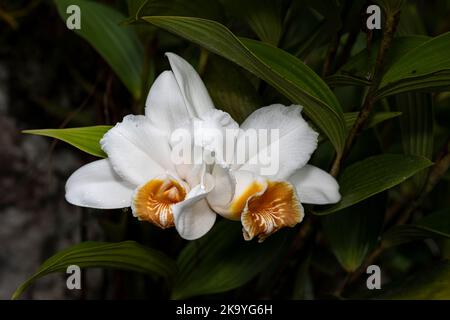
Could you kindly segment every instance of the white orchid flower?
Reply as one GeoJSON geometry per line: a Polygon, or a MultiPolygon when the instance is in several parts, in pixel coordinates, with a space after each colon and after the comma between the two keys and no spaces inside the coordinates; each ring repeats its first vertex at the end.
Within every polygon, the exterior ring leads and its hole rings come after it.
{"type": "Polygon", "coordinates": [[[66,198],[70,203],[81,206],[104,209],[131,207],[134,215],[141,220],[146,220],[162,228],[174,226],[183,238],[192,240],[201,237],[213,227],[217,213],[230,220],[241,220],[245,239],[249,240],[257,236],[261,241],[284,226],[294,226],[303,219],[304,213],[301,203],[326,204],[340,201],[339,187],[334,178],[322,170],[306,163],[317,146],[317,135],[301,117],[301,107],[274,105],[262,108],[252,113],[237,132],[238,124],[226,113],[216,109],[200,77],[186,61],[176,55],[167,53],[172,70],[163,72],[155,81],[147,98],[145,116],[128,115],[102,138],[101,145],[109,158],[93,162],[78,169],[68,180],[66,186],[66,198]],[[247,132],[255,129],[278,130],[280,135],[268,142],[264,148],[239,150],[240,142],[245,141],[247,132]],[[233,161],[243,154],[245,161],[228,163],[223,156],[214,158],[213,177],[206,169],[204,155],[213,155],[224,146],[214,143],[225,137],[231,137],[237,148],[233,150],[233,161]],[[173,140],[174,134],[181,128],[188,138],[180,146],[187,146],[190,151],[200,151],[200,159],[179,163],[173,161],[173,150],[180,145],[173,140]],[[277,170],[268,174],[263,172],[267,163],[259,160],[275,144],[279,163],[277,170]],[[232,136],[227,135],[228,130],[233,132],[232,136]]]}
{"type": "Polygon", "coordinates": [[[314,131],[301,116],[302,107],[294,105],[288,107],[276,104],[261,108],[251,114],[241,126],[241,133],[238,137],[235,151],[237,155],[244,153],[246,160],[242,163],[235,163],[226,168],[216,165],[213,170],[213,175],[215,179],[215,188],[207,196],[208,203],[218,213],[228,219],[241,221],[243,226],[243,232],[245,240],[250,240],[255,237],[262,241],[269,236],[283,227],[292,227],[303,220],[304,214],[302,203],[309,204],[330,204],[340,201],[339,187],[335,179],[326,172],[307,163],[317,146],[318,133],[314,131]],[[268,141],[264,147],[257,150],[240,150],[239,142],[246,139],[246,131],[259,129],[278,130],[278,138],[268,141]],[[275,152],[272,156],[278,156],[278,170],[270,174],[262,175],[263,170],[266,165],[260,161],[272,145],[276,145],[275,152]]]}
{"type": "Polygon", "coordinates": [[[210,209],[204,197],[214,188],[213,178],[206,172],[204,163],[197,163],[178,165],[172,162],[170,136],[178,128],[207,128],[238,127],[227,113],[215,109],[207,90],[199,76],[190,64],[175,54],[167,53],[172,71],[165,71],[156,79],[150,90],[146,104],[145,115],[129,115],[105,134],[101,141],[102,148],[108,156],[107,159],[95,161],[80,168],[71,175],[66,184],[66,198],[68,202],[79,206],[103,209],[131,207],[134,216],[142,220],[148,221],[162,228],[175,227],[182,237],[190,240],[199,238],[211,229],[216,219],[216,213],[210,209]]]}

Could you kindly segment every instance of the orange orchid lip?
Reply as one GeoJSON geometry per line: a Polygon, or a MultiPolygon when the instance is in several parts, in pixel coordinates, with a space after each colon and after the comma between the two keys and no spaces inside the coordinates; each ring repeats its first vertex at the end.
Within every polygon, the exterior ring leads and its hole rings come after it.
{"type": "Polygon", "coordinates": [[[243,226],[243,232],[245,240],[250,240],[257,236],[260,242],[264,241],[267,237],[284,227],[293,227],[303,219],[304,213],[301,205],[297,198],[294,187],[289,182],[277,182],[269,181],[267,188],[263,194],[253,196],[248,200],[247,205],[242,213],[241,219],[243,226]]]}
{"type": "Polygon", "coordinates": [[[174,219],[171,206],[176,203],[183,201],[186,196],[186,190],[176,180],[170,179],[153,179],[148,182],[137,190],[133,202],[134,212],[140,220],[148,221],[163,229],[175,226],[174,225],[174,219]]]}

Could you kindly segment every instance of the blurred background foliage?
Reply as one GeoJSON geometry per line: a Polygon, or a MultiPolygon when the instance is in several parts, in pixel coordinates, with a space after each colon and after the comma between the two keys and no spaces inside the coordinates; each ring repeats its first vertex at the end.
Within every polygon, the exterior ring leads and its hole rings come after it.
{"type": "Polygon", "coordinates": [[[332,0],[322,1],[298,0],[121,0],[100,1],[78,0],[5,0],[0,3],[0,111],[5,132],[1,160],[3,194],[18,194],[11,199],[2,194],[1,246],[9,249],[1,260],[27,260],[28,251],[39,251],[27,270],[0,269],[1,284],[9,288],[19,287],[14,296],[72,298],[172,298],[343,299],[347,298],[450,299],[450,166],[450,2],[442,0],[369,1],[332,0]],[[246,242],[242,239],[240,224],[221,220],[205,238],[190,242],[182,240],[174,230],[163,231],[134,219],[128,210],[103,212],[87,209],[75,209],[67,204],[49,205],[45,214],[37,215],[44,203],[62,203],[64,181],[73,169],[104,155],[97,142],[108,128],[130,113],[142,114],[147,91],[157,75],[170,67],[163,54],[170,51],[185,57],[200,73],[217,107],[230,113],[240,123],[256,108],[276,102],[302,104],[309,122],[320,132],[320,144],[311,162],[333,173],[339,179],[343,199],[340,203],[323,208],[306,206],[307,217],[304,222],[292,229],[283,229],[263,243],[246,242]],[[36,294],[43,276],[64,271],[72,262],[86,268],[82,291],[68,294],[64,291],[65,281],[55,277],[56,294],[36,294]],[[24,160],[25,164],[19,168],[13,167],[21,153],[14,145],[42,143],[19,135],[20,130],[38,128],[78,128],[82,129],[33,131],[39,134],[63,140],[88,153],[83,153],[55,140],[24,160]],[[379,264],[382,274],[382,290],[368,291],[366,285],[366,266],[379,264]],[[382,7],[382,30],[368,30],[366,8],[374,3],[382,7]],[[75,3],[81,7],[81,30],[68,31],[66,7],[75,3]],[[28,235],[36,219],[50,219],[49,226],[38,224],[33,234],[46,231],[46,238],[35,243],[32,237],[13,237],[11,231],[28,235]],[[41,176],[53,177],[52,192],[36,193],[41,176]],[[69,236],[61,238],[59,229],[70,229],[69,236]],[[35,217],[21,225],[17,219],[35,217]],[[32,186],[23,194],[17,189],[32,186]],[[64,248],[59,252],[39,267],[44,260],[64,248]],[[27,196],[28,206],[22,207],[27,196]]]}

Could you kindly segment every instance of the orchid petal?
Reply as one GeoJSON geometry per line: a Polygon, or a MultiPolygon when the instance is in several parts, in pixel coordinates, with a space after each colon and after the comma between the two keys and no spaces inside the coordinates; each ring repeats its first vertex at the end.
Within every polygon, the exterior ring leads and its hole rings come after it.
{"type": "MultiPolygon", "coordinates": [[[[247,170],[265,176],[269,179],[274,180],[284,180],[294,173],[294,171],[304,166],[317,146],[318,133],[314,131],[302,117],[301,113],[302,107],[297,105],[293,105],[286,107],[280,104],[274,104],[257,110],[248,117],[241,126],[242,132],[238,138],[236,151],[237,157],[245,155],[247,161],[242,165],[236,166],[241,170],[247,170]],[[267,135],[271,137],[266,143],[258,138],[258,144],[262,144],[256,149],[247,151],[245,147],[244,149],[246,136],[251,129],[255,130],[264,129],[268,130],[267,135]],[[262,161],[267,161],[267,163],[262,163],[262,161]]],[[[245,162],[238,159],[237,164],[245,162]]]]}
{"type": "Polygon", "coordinates": [[[219,165],[215,165],[212,170],[212,175],[214,179],[215,188],[209,193],[207,199],[209,203],[213,208],[218,207],[225,208],[230,204],[233,199],[235,192],[236,183],[236,179],[230,174],[229,170],[219,165]]]}
{"type": "Polygon", "coordinates": [[[67,201],[72,204],[84,207],[88,207],[100,209],[111,209],[128,207],[131,203],[133,191],[133,187],[119,177],[114,171],[108,159],[103,159],[86,164],[74,172],[69,178],[66,183],[66,192],[65,196],[67,201]]]}
{"type": "Polygon", "coordinates": [[[288,179],[295,187],[301,203],[317,204],[324,205],[339,202],[341,198],[339,191],[339,186],[334,177],[321,169],[311,165],[306,165],[297,171],[288,179]]]}
{"type": "Polygon", "coordinates": [[[282,228],[287,227],[293,227],[302,221],[304,216],[304,210],[296,195],[295,188],[289,183],[285,181],[269,181],[266,190],[262,193],[250,197],[241,216],[241,220],[243,227],[244,240],[251,240],[257,236],[260,243],[268,237],[282,228]]]}
{"type": "Polygon", "coordinates": [[[173,72],[184,100],[185,104],[188,108],[191,117],[195,117],[200,118],[209,111],[214,109],[214,105],[204,84],[200,77],[193,67],[185,60],[177,55],[172,53],[166,53],[173,72]]]}
{"type": "Polygon", "coordinates": [[[153,126],[148,118],[144,116],[127,115],[120,124],[119,123],[105,134],[100,142],[102,148],[108,155],[114,170],[124,179],[136,186],[144,183],[156,176],[168,172],[175,172],[175,168],[171,162],[170,153],[170,148],[167,136],[160,130],[153,126]]]}
{"type": "Polygon", "coordinates": [[[215,180],[215,187],[210,193],[207,198],[208,202],[214,211],[226,218],[232,220],[239,220],[242,212],[246,205],[249,198],[262,193],[267,189],[267,180],[264,178],[248,171],[227,171],[227,169],[216,168],[213,173],[215,180]]]}
{"type": "Polygon", "coordinates": [[[194,240],[199,238],[206,234],[211,229],[214,224],[216,219],[216,215],[210,208],[205,200],[206,197],[213,187],[209,181],[207,185],[203,185],[201,184],[194,187],[186,196],[185,200],[173,205],[172,206],[173,215],[176,229],[182,238],[189,240],[194,240]]]}
{"type": "Polygon", "coordinates": [[[190,119],[189,114],[177,82],[172,71],[165,71],[159,75],[153,84],[148,95],[146,102],[145,114],[155,126],[168,133],[172,132],[176,129],[180,127],[190,119]]]}

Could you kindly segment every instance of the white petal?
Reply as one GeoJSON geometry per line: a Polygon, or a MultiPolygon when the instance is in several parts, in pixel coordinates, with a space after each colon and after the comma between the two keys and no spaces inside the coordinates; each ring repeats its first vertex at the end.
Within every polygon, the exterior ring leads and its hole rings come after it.
{"type": "Polygon", "coordinates": [[[202,115],[215,108],[214,105],[203,82],[198,74],[190,64],[182,58],[175,54],[171,53],[166,53],[177,82],[185,102],[186,107],[187,106],[192,117],[202,118],[202,115]]]}
{"type": "Polygon", "coordinates": [[[226,208],[231,202],[233,198],[235,193],[235,189],[236,179],[230,174],[229,170],[218,165],[214,165],[212,172],[212,175],[214,179],[214,183],[215,187],[208,195],[207,199],[210,204],[213,208],[218,207],[226,208]]]}
{"type": "Polygon", "coordinates": [[[159,75],[153,84],[148,95],[146,103],[145,113],[150,119],[155,126],[169,133],[180,127],[189,120],[189,114],[173,72],[169,71],[165,71],[159,75]]]}
{"type": "Polygon", "coordinates": [[[339,191],[339,186],[336,180],[328,173],[321,169],[311,165],[305,165],[304,167],[296,171],[288,180],[295,186],[300,202],[312,204],[329,204],[339,202],[341,198],[339,191]]]}
{"type": "Polygon", "coordinates": [[[148,118],[144,116],[127,115],[120,124],[119,123],[105,134],[100,142],[103,150],[108,154],[108,157],[115,171],[124,179],[137,186],[146,182],[156,176],[168,172],[175,172],[175,168],[172,164],[170,157],[170,148],[167,136],[160,130],[153,126],[148,118]]]}
{"type": "Polygon", "coordinates": [[[244,122],[241,127],[243,131],[238,138],[236,153],[238,165],[244,162],[239,160],[239,157],[246,154],[246,163],[237,167],[242,170],[248,170],[264,176],[272,180],[284,180],[294,173],[294,171],[304,166],[317,146],[318,133],[314,131],[302,117],[301,112],[303,107],[296,105],[292,105],[288,107],[278,104],[273,105],[261,108],[252,113],[244,122]],[[245,138],[245,132],[249,132],[250,129],[268,129],[267,136],[269,137],[266,144],[262,139],[258,138],[258,150],[252,150],[247,147],[243,148],[245,138]]]}
{"type": "Polygon", "coordinates": [[[85,165],[74,172],[68,179],[65,187],[66,191],[65,197],[69,203],[80,206],[102,209],[109,209],[129,207],[131,203],[133,191],[133,187],[121,179],[114,171],[110,163],[107,159],[102,159],[85,165]]]}
{"type": "Polygon", "coordinates": [[[204,186],[208,185],[208,192],[211,190],[213,185],[214,185],[212,176],[206,173],[206,164],[202,163],[204,164],[199,164],[193,165],[187,173],[184,179],[191,186],[203,185],[204,186]]]}
{"type": "Polygon", "coordinates": [[[267,187],[267,180],[263,177],[257,175],[249,171],[227,171],[226,169],[216,170],[213,172],[215,180],[215,187],[210,193],[207,198],[208,202],[214,211],[226,218],[232,220],[238,220],[250,197],[264,193],[267,187]]]}
{"type": "Polygon", "coordinates": [[[178,203],[172,206],[173,215],[176,229],[182,238],[189,240],[194,240],[199,238],[206,234],[211,229],[214,224],[216,219],[216,215],[209,207],[205,199],[209,191],[208,189],[204,188],[200,185],[198,185],[191,190],[187,195],[184,201],[178,203]]]}

